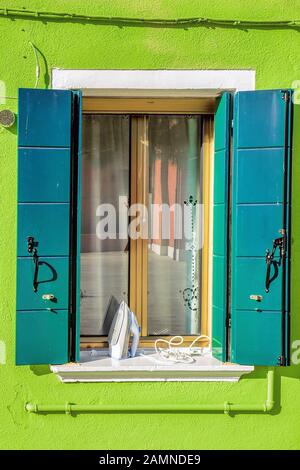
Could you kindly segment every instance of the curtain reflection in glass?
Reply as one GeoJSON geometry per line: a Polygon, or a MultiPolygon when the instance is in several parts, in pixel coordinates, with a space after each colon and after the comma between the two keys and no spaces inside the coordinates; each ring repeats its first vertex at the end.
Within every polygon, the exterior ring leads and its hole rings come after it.
{"type": "Polygon", "coordinates": [[[126,116],[106,115],[83,115],[82,175],[81,242],[81,335],[107,335],[103,323],[105,314],[111,295],[115,296],[119,301],[123,299],[128,302],[128,240],[119,238],[118,213],[119,197],[127,202],[129,197],[129,120],[126,116]],[[96,234],[96,230],[100,217],[96,215],[97,207],[101,204],[111,204],[116,208],[117,222],[117,228],[116,239],[99,239],[96,234]]]}
{"type": "Polygon", "coordinates": [[[148,261],[148,335],[187,335],[200,333],[201,266],[201,243],[196,246],[192,241],[200,241],[202,234],[202,219],[196,211],[195,203],[202,204],[201,117],[169,116],[149,116],[149,204],[166,204],[170,207],[174,204],[179,204],[182,208],[182,215],[185,206],[187,216],[185,220],[187,230],[182,229],[182,239],[178,239],[183,218],[176,212],[170,212],[168,233],[163,234],[163,217],[158,213],[152,212],[152,221],[151,225],[156,227],[155,238],[149,238],[148,261]]]}

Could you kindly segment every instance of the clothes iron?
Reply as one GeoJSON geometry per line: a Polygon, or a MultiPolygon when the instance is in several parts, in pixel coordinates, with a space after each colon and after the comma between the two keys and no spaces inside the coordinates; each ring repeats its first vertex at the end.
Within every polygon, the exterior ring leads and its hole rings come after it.
{"type": "Polygon", "coordinates": [[[108,336],[109,350],[109,355],[114,359],[118,360],[123,358],[134,357],[136,353],[139,341],[140,329],[136,318],[133,312],[129,308],[123,300],[118,308],[112,321],[108,336]],[[131,333],[133,336],[132,342],[130,350],[128,350],[131,333]]]}

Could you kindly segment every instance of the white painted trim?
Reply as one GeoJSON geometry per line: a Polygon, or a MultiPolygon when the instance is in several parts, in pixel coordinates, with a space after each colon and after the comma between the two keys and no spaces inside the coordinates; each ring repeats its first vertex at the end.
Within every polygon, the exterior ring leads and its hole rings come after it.
{"type": "Polygon", "coordinates": [[[62,382],[129,382],[152,381],[202,381],[209,382],[214,381],[237,382],[243,374],[251,373],[255,368],[252,366],[242,366],[235,364],[224,364],[211,356],[211,352],[207,349],[202,356],[195,356],[195,362],[191,364],[169,363],[163,364],[156,362],[157,357],[153,350],[149,349],[145,349],[136,357],[117,361],[110,358],[106,350],[81,351],[81,362],[77,364],[72,363],[70,364],[51,366],[52,372],[56,373],[62,382]]]}
{"type": "Polygon", "coordinates": [[[52,87],[56,89],[81,89],[85,95],[100,96],[188,96],[216,96],[224,90],[238,91],[255,89],[255,70],[110,70],[62,69],[54,68],[52,71],[52,87]]]}

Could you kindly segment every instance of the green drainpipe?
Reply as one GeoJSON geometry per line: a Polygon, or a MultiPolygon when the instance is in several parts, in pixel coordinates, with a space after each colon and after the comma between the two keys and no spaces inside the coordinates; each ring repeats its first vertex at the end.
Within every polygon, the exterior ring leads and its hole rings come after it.
{"type": "Polygon", "coordinates": [[[222,412],[226,414],[233,412],[246,412],[269,413],[273,410],[275,405],[274,396],[274,369],[269,369],[267,375],[267,397],[265,402],[258,404],[236,404],[228,402],[217,404],[196,404],[192,405],[184,404],[159,404],[151,405],[143,404],[131,405],[89,404],[85,405],[68,403],[55,405],[43,405],[32,403],[25,403],[25,410],[29,413],[63,413],[67,414],[78,413],[110,413],[156,413],[189,412],[222,412]]]}

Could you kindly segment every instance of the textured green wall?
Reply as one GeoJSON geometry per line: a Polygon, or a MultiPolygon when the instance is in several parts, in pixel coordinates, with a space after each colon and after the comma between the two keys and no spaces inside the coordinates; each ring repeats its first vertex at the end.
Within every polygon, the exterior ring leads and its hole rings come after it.
{"type": "MultiPolygon", "coordinates": [[[[0,340],[6,344],[7,362],[0,366],[0,448],[179,448],[300,448],[300,366],[276,370],[276,399],[280,403],[273,415],[240,414],[232,417],[210,413],[198,414],[79,415],[75,417],[60,415],[29,415],[24,412],[24,402],[57,403],[71,402],[80,403],[186,403],[207,402],[216,403],[227,401],[253,403],[265,400],[265,368],[260,368],[237,384],[223,383],[185,383],[61,384],[47,367],[14,367],[15,293],[16,168],[16,130],[5,130],[0,128],[0,172],[1,176],[0,233],[0,340]]],[[[188,28],[177,28],[124,27],[55,21],[49,22],[4,18],[0,17],[0,80],[5,81],[7,96],[16,97],[18,87],[33,87],[35,80],[35,60],[28,41],[34,42],[44,56],[40,86],[48,86],[52,67],[71,68],[142,68],[213,69],[240,68],[256,70],[257,88],[290,87],[293,81],[300,78],[300,31],[281,29],[188,28]]],[[[97,15],[178,18],[196,16],[235,19],[289,19],[300,18],[300,1],[296,0],[225,0],[92,0],[39,0],[22,1],[0,0],[0,7],[5,7],[74,12],[97,15]]],[[[300,238],[299,199],[300,168],[298,154],[294,166],[294,204],[292,294],[292,336],[300,339],[300,302],[297,296],[297,285],[300,281],[300,238]]],[[[17,109],[17,100],[9,100],[1,108],[9,106],[13,111],[17,109]]]]}

